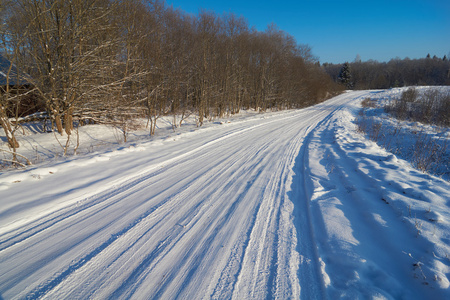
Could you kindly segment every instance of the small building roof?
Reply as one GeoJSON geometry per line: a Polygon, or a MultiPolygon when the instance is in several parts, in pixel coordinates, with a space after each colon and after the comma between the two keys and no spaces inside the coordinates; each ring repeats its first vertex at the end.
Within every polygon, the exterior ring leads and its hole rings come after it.
{"type": "Polygon", "coordinates": [[[27,81],[23,79],[18,78],[17,73],[17,68],[13,64],[10,72],[9,70],[11,66],[11,62],[7,59],[1,54],[0,55],[0,86],[7,86],[8,82],[10,86],[23,85],[27,83],[27,81]],[[8,75],[8,71],[9,73],[9,82],[8,81],[7,79],[8,75]]]}

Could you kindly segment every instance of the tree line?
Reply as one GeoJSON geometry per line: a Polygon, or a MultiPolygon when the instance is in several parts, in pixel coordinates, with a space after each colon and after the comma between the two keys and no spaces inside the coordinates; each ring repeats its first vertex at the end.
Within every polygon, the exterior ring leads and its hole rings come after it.
{"type": "Polygon", "coordinates": [[[60,134],[70,136],[76,126],[92,122],[117,125],[125,132],[135,118],[147,117],[151,135],[155,133],[156,120],[163,115],[174,114],[174,127],[189,115],[196,115],[199,127],[206,119],[237,113],[243,108],[253,108],[257,110],[299,108],[321,101],[341,90],[318,65],[308,46],[299,44],[288,34],[271,25],[263,32],[250,27],[245,18],[229,13],[220,15],[201,9],[197,15],[191,15],[168,6],[163,1],[139,0],[0,0],[0,24],[1,52],[10,62],[15,71],[7,75],[18,78],[28,90],[18,93],[8,86],[3,86],[0,101],[0,126],[13,133],[7,117],[20,115],[19,103],[37,102],[51,122],[52,128],[60,134]]]}
{"type": "Polygon", "coordinates": [[[342,64],[332,64],[324,63],[322,67],[332,78],[336,82],[343,83],[347,88],[362,89],[383,89],[395,87],[424,85],[429,86],[446,85],[450,85],[450,62],[447,56],[440,58],[428,55],[426,58],[416,59],[393,59],[388,62],[379,62],[371,60],[364,62],[358,60],[353,62],[342,64]]]}

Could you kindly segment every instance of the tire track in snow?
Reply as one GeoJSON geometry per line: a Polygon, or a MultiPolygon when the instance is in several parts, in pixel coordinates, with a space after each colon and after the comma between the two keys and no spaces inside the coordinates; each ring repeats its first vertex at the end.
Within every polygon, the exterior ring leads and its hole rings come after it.
{"type": "Polygon", "coordinates": [[[326,299],[325,287],[320,268],[319,255],[317,251],[317,241],[313,229],[314,225],[312,219],[310,203],[312,194],[307,183],[308,176],[309,178],[307,161],[308,157],[308,147],[313,133],[321,123],[320,123],[312,130],[311,130],[305,138],[295,165],[293,170],[296,174],[293,179],[292,194],[293,201],[296,201],[294,212],[295,221],[297,229],[297,233],[298,245],[297,250],[300,256],[298,275],[300,283],[301,299],[326,299]]]}
{"type": "MultiPolygon", "coordinates": [[[[241,281],[246,283],[244,284],[246,285],[250,284],[244,279],[247,278],[251,278],[251,280],[255,280],[252,282],[254,283],[253,287],[249,293],[251,293],[251,295],[245,294],[246,296],[250,296],[250,297],[254,296],[253,292],[257,292],[256,283],[257,282],[255,278],[250,275],[247,274],[249,269],[252,269],[249,267],[245,267],[244,265],[244,261],[245,259],[249,261],[250,266],[254,265],[256,260],[256,264],[262,263],[261,262],[261,258],[263,255],[261,251],[259,252],[255,251],[260,254],[255,255],[258,257],[255,260],[251,259],[249,253],[251,253],[256,250],[252,250],[250,249],[253,247],[249,247],[251,248],[246,247],[246,256],[243,256],[241,262],[235,263],[233,260],[228,262],[228,265],[236,265],[240,266],[238,272],[241,281]],[[245,270],[243,274],[242,270],[245,270]]],[[[333,112],[326,108],[325,112],[321,112],[318,114],[323,115],[322,117],[314,116],[308,116],[308,119],[304,120],[301,120],[306,123],[304,124],[309,124],[309,123],[314,120],[311,119],[318,119],[320,120],[325,115],[331,114],[333,112]]],[[[269,270],[271,270],[263,281],[267,283],[267,278],[270,278],[270,280],[278,280],[276,279],[277,277],[276,273],[277,268],[273,268],[269,270]]],[[[269,285],[268,283],[269,289],[268,291],[267,288],[263,289],[262,293],[266,295],[268,297],[270,297],[270,295],[274,295],[277,291],[273,291],[271,282],[269,285]]],[[[278,241],[278,237],[276,234],[275,237],[271,243],[277,245],[278,241]]],[[[233,298],[238,298],[240,294],[236,294],[234,291],[233,298]]],[[[267,218],[264,220],[269,220],[273,219],[269,216],[262,214],[267,218]]],[[[254,270],[255,274],[258,273],[258,265],[254,270]]],[[[333,111],[334,110],[336,109],[333,104],[329,105],[326,105],[332,107],[333,111]]],[[[254,228],[253,227],[253,232],[257,232],[259,230],[254,228]]],[[[259,293],[261,293],[261,287],[259,287],[259,293]]],[[[227,279],[229,280],[234,277],[232,276],[227,279]]],[[[236,287],[231,290],[236,291],[236,287]]],[[[265,249],[266,246],[261,248],[261,249],[265,249]]],[[[220,287],[216,287],[216,292],[218,291],[217,288],[218,288],[220,287]]],[[[268,232],[263,229],[263,231],[267,233],[268,232]]],[[[274,215],[276,216],[280,214],[279,213],[274,215]]],[[[283,268],[280,265],[279,269],[283,268]]],[[[301,140],[303,137],[303,135],[301,135],[301,140]]],[[[256,237],[259,234],[255,234],[256,237]]],[[[269,242],[268,245],[272,245],[269,242]]],[[[223,288],[223,286],[219,288],[224,289],[223,288]]],[[[265,266],[264,262],[262,265],[265,266]]],[[[295,155],[298,153],[294,153],[295,155]]],[[[264,222],[260,222],[263,223],[264,225],[264,222]]],[[[261,285],[261,281],[260,284],[258,285],[261,285]]],[[[277,174],[277,172],[274,173],[277,174]]],[[[280,196],[279,193],[278,196],[280,196]]]]}
{"type": "MultiPolygon", "coordinates": [[[[114,191],[107,190],[102,193],[80,199],[84,204],[80,205],[77,203],[71,206],[63,208],[50,214],[33,221],[28,224],[23,226],[19,229],[12,230],[9,232],[3,232],[4,238],[0,237],[0,251],[5,249],[30,237],[54,225],[63,220],[92,207],[106,201],[113,196],[117,195],[122,191],[126,191],[131,187],[143,182],[147,181],[163,172],[160,168],[161,165],[166,165],[170,164],[173,166],[178,164],[183,158],[191,156],[200,151],[217,143],[255,129],[261,126],[276,122],[276,119],[261,124],[257,124],[249,127],[235,129],[225,135],[223,135],[216,139],[209,141],[202,145],[194,149],[167,160],[146,168],[146,172],[132,178],[127,179],[123,182],[117,183],[111,188],[114,191]]],[[[285,120],[296,116],[284,116],[285,120]]],[[[10,213],[8,210],[2,213],[6,215],[10,213]]],[[[82,186],[78,189],[86,188],[88,186],[82,186]]],[[[61,197],[57,195],[52,195],[52,197],[61,197]]],[[[65,191],[64,194],[71,192],[65,191]]]]}
{"type": "MultiPolygon", "coordinates": [[[[92,252],[83,257],[77,262],[74,263],[65,270],[59,272],[62,274],[49,282],[47,287],[52,287],[77,269],[84,265],[88,261],[118,238],[128,231],[160,206],[162,206],[166,201],[161,203],[147,212],[142,216],[138,217],[138,219],[131,223],[134,226],[128,226],[122,230],[112,234],[112,238],[101,245],[92,252]]],[[[144,185],[146,181],[162,172],[160,170],[155,174],[150,174],[146,177],[142,177],[123,186],[118,189],[111,191],[92,201],[95,204],[101,203],[115,197],[118,198],[107,206],[111,206],[121,201],[123,197],[131,197],[138,189],[144,185]]],[[[76,211],[74,214],[79,213],[92,207],[95,205],[89,205],[81,210],[76,211]]],[[[36,262],[36,266],[28,269],[30,273],[36,270],[40,262],[36,262]]],[[[90,212],[90,215],[94,214],[99,211],[105,209],[105,207],[97,208],[94,212],[90,212]]],[[[67,215],[63,215],[60,219],[63,221],[67,221],[70,217],[67,215]]],[[[85,219],[80,219],[75,223],[71,223],[72,226],[84,220],[85,219]]],[[[45,286],[38,291],[49,290],[45,286]]],[[[19,253],[26,250],[26,248],[24,248],[15,253],[19,253]]],[[[110,223],[107,223],[103,228],[107,227],[110,223]]],[[[213,175],[214,171],[210,171],[210,174],[213,175]]],[[[226,159],[222,159],[222,164],[226,159]]],[[[75,245],[71,245],[67,247],[72,247],[75,245]]],[[[6,289],[11,286],[5,286],[6,289]]],[[[175,162],[172,167],[176,166],[175,162]]],[[[95,232],[98,232],[102,229],[100,229],[95,232]]],[[[38,231],[34,234],[40,233],[38,231]]],[[[25,274],[21,274],[23,277],[25,274]]]]}
{"type": "MultiPolygon", "coordinates": [[[[264,150],[268,147],[264,146],[263,147],[255,148],[257,155],[261,156],[261,159],[260,159],[256,162],[252,163],[253,167],[249,170],[257,169],[261,163],[264,165],[266,164],[261,162],[263,161],[262,160],[268,160],[266,159],[264,150]]],[[[259,173],[262,171],[258,171],[258,176],[253,180],[246,180],[246,186],[244,189],[244,194],[240,194],[244,199],[254,185],[261,185],[258,181],[259,173]]],[[[240,246],[245,248],[247,243],[249,234],[247,233],[242,236],[242,240],[239,241],[240,246]]],[[[249,228],[251,228],[254,221],[254,213],[250,213],[250,224],[249,228]]],[[[260,204],[259,199],[253,211],[258,211],[259,209],[260,204]]],[[[239,176],[242,178],[249,178],[244,173],[243,176],[239,176]]],[[[188,282],[192,281],[189,278],[188,282]]],[[[258,192],[259,195],[261,192],[258,192]]],[[[265,144],[269,144],[271,143],[267,143],[265,144]]],[[[251,156],[251,152],[250,155],[248,156],[251,156]]],[[[258,197],[255,198],[259,198],[259,196],[258,197]]],[[[247,201],[249,200],[248,198],[247,201]]]]}
{"type": "MultiPolygon", "coordinates": [[[[221,174],[214,169],[212,169],[206,174],[204,175],[208,175],[209,172],[211,176],[212,177],[206,176],[203,177],[210,178],[209,181],[214,181],[215,178],[214,173],[221,174]]],[[[62,277],[58,277],[50,283],[49,282],[48,287],[53,287],[55,282],[61,281],[62,277]]],[[[78,263],[74,264],[79,267],[80,267],[84,265],[86,261],[85,257],[80,260],[83,262],[82,264],[78,263]]],[[[101,246],[100,249],[102,249],[107,245],[111,244],[112,240],[108,240],[110,241],[108,243],[101,246]]],[[[65,278],[67,274],[67,270],[62,272],[63,277],[65,278]]],[[[76,269],[72,267],[68,269],[72,272],[76,269]]],[[[121,236],[125,233],[123,232],[119,232],[121,233],[117,236],[121,236]]],[[[88,255],[87,258],[92,258],[92,255],[88,255]]],[[[219,170],[224,170],[222,165],[219,170]]],[[[224,159],[222,162],[225,162],[230,163],[224,159]]],[[[46,290],[46,288],[45,287],[40,290],[46,290]]],[[[99,251],[94,251],[95,254],[99,253],[97,252],[99,251]]],[[[219,160],[219,166],[221,165],[219,160]]],[[[190,212],[188,212],[189,216],[190,212]]],[[[132,228],[128,228],[126,229],[130,229],[132,228]]],[[[196,207],[192,208],[195,209],[196,207]]]]}
{"type": "Polygon", "coordinates": [[[311,174],[309,164],[309,149],[314,134],[325,124],[331,120],[335,113],[342,109],[342,97],[347,102],[351,101],[355,98],[363,96],[366,92],[360,92],[350,99],[345,99],[347,95],[341,95],[326,103],[331,107],[336,101],[340,104],[329,111],[322,117],[318,119],[314,126],[305,136],[297,158],[294,167],[295,176],[293,178],[292,191],[289,193],[295,202],[294,209],[295,224],[297,228],[297,235],[298,243],[297,250],[300,256],[300,263],[298,271],[298,276],[300,283],[301,298],[306,299],[327,299],[321,261],[318,251],[317,239],[314,231],[315,225],[314,217],[312,213],[311,200],[314,191],[311,187],[309,180],[311,174]]]}
{"type": "Polygon", "coordinates": [[[104,204],[106,201],[110,207],[121,200],[119,198],[114,202],[109,201],[112,197],[117,196],[127,191],[132,187],[140,184],[144,181],[148,180],[162,172],[160,170],[146,176],[122,185],[122,186],[115,188],[111,191],[104,192],[99,195],[93,196],[85,199],[81,205],[77,203],[54,212],[49,215],[34,221],[21,228],[15,230],[4,235],[10,236],[0,240],[0,251],[4,250],[18,243],[22,242],[35,235],[41,233],[62,221],[75,216],[78,214],[104,204]]]}
{"type": "MultiPolygon", "coordinates": [[[[244,128],[240,127],[198,147],[153,165],[131,177],[116,182],[112,191],[101,191],[85,200],[86,207],[67,207],[27,225],[26,229],[18,228],[9,234],[18,234],[17,239],[2,240],[3,250],[0,250],[0,265],[13,259],[2,255],[20,249],[16,254],[21,256],[42,248],[41,242],[55,243],[60,236],[90,222],[99,222],[96,230],[88,229],[66,246],[61,246],[53,253],[59,255],[46,267],[44,257],[34,262],[38,270],[18,274],[25,278],[0,276],[1,290],[11,290],[15,284],[29,283],[25,294],[32,298],[37,296],[83,298],[101,298],[109,296],[134,297],[141,295],[155,295],[163,297],[197,298],[204,292],[214,298],[227,298],[240,295],[252,295],[266,297],[296,295],[296,278],[285,279],[286,269],[292,270],[296,267],[291,265],[294,249],[285,250],[286,240],[293,231],[282,217],[287,202],[285,196],[290,169],[300,147],[307,125],[332,113],[339,101],[331,101],[321,113],[318,108],[294,112],[287,116],[244,128]],[[165,186],[164,181],[175,175],[182,179],[173,186],[165,186]],[[51,277],[36,278],[37,273],[52,269],[51,277]],[[210,161],[214,154],[216,158],[213,166],[202,166],[202,160],[210,161]],[[251,278],[251,284],[246,286],[244,278],[251,278]],[[292,136],[293,140],[286,140],[284,136],[292,136]],[[221,147],[233,152],[221,152],[221,147]],[[108,214],[119,218],[108,219],[108,214]],[[210,282],[202,282],[206,277],[210,282]]],[[[305,230],[297,225],[297,232],[305,230]]]]}
{"type": "MultiPolygon", "coordinates": [[[[192,262],[184,279],[181,284],[181,287],[176,294],[176,299],[182,296],[185,289],[191,281],[193,276],[197,270],[199,266],[199,262],[205,255],[217,234],[224,226],[230,219],[246,195],[254,181],[259,177],[262,171],[261,167],[252,178],[248,181],[243,193],[236,199],[225,213],[223,217],[216,222],[215,227],[212,234],[207,237],[202,244],[203,245],[202,250],[194,254],[195,249],[191,248],[189,250],[186,254],[186,256],[194,256],[194,258],[190,259],[192,262]]],[[[155,294],[157,298],[163,294],[168,285],[166,284],[161,287],[155,294]]],[[[256,209],[259,210],[259,204],[256,209]]],[[[181,267],[185,267],[182,264],[181,267]]]]}
{"type": "MultiPolygon", "coordinates": [[[[256,218],[249,235],[249,241],[244,253],[241,264],[241,270],[238,279],[233,297],[237,299],[244,298],[256,298],[260,299],[272,297],[278,293],[276,282],[278,278],[278,268],[283,268],[287,266],[279,266],[278,262],[279,248],[278,250],[279,236],[285,230],[280,223],[280,217],[284,199],[285,187],[291,163],[296,155],[298,150],[298,136],[303,136],[298,134],[290,134],[297,137],[290,142],[282,156],[283,160],[276,164],[276,168],[274,171],[275,176],[271,176],[264,190],[262,204],[256,214],[256,218]]],[[[299,132],[297,128],[287,130],[299,132]]],[[[282,295],[285,297],[294,295],[282,295]]]]}
{"type": "MultiPolygon", "coordinates": [[[[295,289],[291,280],[290,284],[283,283],[283,280],[279,278],[278,272],[281,273],[286,271],[282,268],[290,268],[289,266],[283,265],[278,265],[279,261],[276,262],[276,267],[271,268],[264,280],[268,285],[261,290],[261,281],[259,287],[259,292],[256,286],[257,280],[251,276],[247,274],[249,269],[255,270],[253,274],[258,274],[258,266],[254,269],[250,268],[254,264],[258,264],[265,266],[269,265],[272,263],[264,264],[260,259],[265,255],[261,254],[265,251],[258,250],[255,246],[253,250],[249,250],[253,247],[246,246],[246,250],[243,252],[247,255],[242,255],[242,259],[238,262],[232,255],[230,258],[226,265],[226,266],[222,273],[221,280],[219,280],[220,285],[217,285],[211,298],[220,298],[220,296],[227,298],[231,298],[231,293],[235,292],[233,298],[240,298],[236,295],[240,295],[244,297],[253,297],[250,294],[254,296],[252,293],[260,293],[257,295],[267,295],[264,297],[274,297],[275,294],[282,297],[290,297],[282,292],[285,291],[295,289]],[[236,286],[237,282],[233,284],[231,289],[231,291],[229,287],[235,277],[240,278],[241,282],[245,285],[251,284],[243,278],[250,278],[254,284],[249,294],[236,294],[236,286]],[[257,255],[256,262],[250,258],[252,251],[259,251],[257,255]],[[244,260],[247,260],[250,267],[244,267],[244,260]],[[233,268],[238,269],[237,271],[233,272],[233,268]],[[224,284],[224,282],[228,282],[228,284],[224,284]],[[269,281],[266,280],[269,278],[269,281]]],[[[269,261],[273,261],[273,257],[277,257],[279,260],[278,254],[278,250],[277,246],[280,241],[280,236],[266,230],[263,230],[266,234],[266,239],[271,241],[271,243],[259,243],[265,245],[264,248],[268,245],[276,245],[271,247],[270,246],[272,256],[269,261]],[[267,238],[271,234],[275,236],[272,238],[267,238]]],[[[308,118],[302,121],[306,124],[308,124],[316,122],[327,115],[332,114],[338,107],[335,106],[334,103],[331,103],[326,106],[327,107],[323,112],[319,112],[319,116],[316,115],[312,116],[307,116],[308,118]]],[[[294,157],[296,157],[299,146],[304,135],[296,133],[300,136],[298,142],[292,142],[296,149],[293,152],[294,157]]],[[[274,223],[279,223],[279,216],[281,213],[281,209],[274,209],[272,216],[275,216],[276,221],[278,221],[274,223]]],[[[258,231],[257,226],[253,223],[250,233],[252,232],[255,233],[258,231]]],[[[274,219],[269,215],[269,216],[262,214],[260,215],[266,217],[265,221],[274,219]]],[[[280,194],[284,194],[281,192],[277,192],[278,196],[283,199],[280,194]]],[[[267,228],[276,228],[273,224],[272,227],[268,226],[267,228]]],[[[259,220],[260,223],[265,224],[264,221],[259,220]]],[[[240,251],[236,249],[232,251],[240,251]]],[[[309,131],[306,128],[305,132],[309,131]]],[[[263,217],[259,218],[263,220],[263,217]]],[[[299,230],[303,230],[301,227],[299,230]]],[[[256,233],[255,236],[259,236],[256,233]]],[[[300,153],[299,157],[302,155],[300,153]]],[[[284,175],[280,177],[285,177],[284,175]]],[[[280,206],[282,204],[277,204],[280,206]]],[[[281,184],[281,181],[278,182],[281,184]]],[[[236,255],[240,256],[239,254],[236,255]]]]}
{"type": "MultiPolygon", "coordinates": [[[[261,201],[259,205],[252,214],[252,219],[248,230],[240,245],[240,250],[236,249],[232,250],[230,257],[221,273],[221,276],[211,295],[212,298],[230,298],[232,293],[235,289],[236,285],[239,285],[237,278],[242,277],[247,278],[249,270],[244,265],[244,261],[248,260],[249,252],[262,250],[259,254],[255,264],[251,268],[257,270],[253,272],[258,273],[259,266],[263,269],[267,269],[267,264],[261,262],[262,252],[270,253],[270,260],[268,266],[272,265],[273,257],[276,256],[273,252],[273,245],[276,245],[276,236],[273,232],[269,232],[268,227],[273,230],[277,230],[274,225],[270,226],[268,224],[273,224],[273,220],[272,216],[276,214],[279,205],[274,195],[280,196],[276,184],[279,172],[279,163],[276,172],[277,176],[272,176],[266,186],[261,192],[261,201]],[[263,227],[263,239],[259,239],[256,243],[260,247],[255,247],[255,238],[256,232],[261,232],[257,229],[263,227]],[[266,238],[274,235],[275,238],[266,238]],[[271,241],[275,239],[275,242],[271,241]]],[[[264,288],[264,293],[272,288],[264,288]]],[[[268,160],[277,160],[272,157],[268,160]]],[[[274,271],[273,267],[270,271],[274,271]]]]}
{"type": "MultiPolygon", "coordinates": [[[[127,279],[121,287],[114,292],[111,296],[114,297],[123,295],[125,291],[128,296],[132,295],[134,291],[139,285],[134,286],[131,290],[127,291],[130,287],[129,282],[136,282],[137,277],[145,278],[141,275],[145,273],[150,273],[155,266],[149,268],[156,256],[150,255],[144,259],[144,263],[137,268],[127,279]]],[[[222,229],[225,223],[229,221],[230,216],[232,215],[239,204],[248,191],[248,188],[259,175],[261,171],[257,170],[255,175],[250,174],[255,172],[254,169],[251,169],[242,175],[248,178],[249,174],[251,177],[243,191],[227,210],[223,217],[222,217],[212,225],[212,221],[207,227],[214,226],[213,232],[216,233],[222,229]]],[[[156,291],[151,293],[157,298],[162,295],[163,295],[169,285],[177,275],[176,271],[164,276],[164,280],[156,291]]],[[[174,240],[167,244],[168,248],[166,252],[173,250],[177,242],[185,236],[185,234],[193,234],[188,231],[182,231],[183,233],[174,240]]],[[[187,258],[193,254],[193,249],[189,248],[183,255],[184,259],[180,259],[184,264],[188,263],[187,258]]],[[[201,197],[206,200],[199,202],[204,206],[208,206],[203,202],[208,202],[208,199],[212,198],[217,191],[211,191],[213,192],[201,197]]],[[[207,241],[201,243],[207,246],[210,245],[212,240],[217,236],[213,234],[205,237],[207,241]]],[[[224,192],[234,184],[236,183],[238,178],[234,177],[224,188],[224,192]]],[[[186,219],[188,218],[192,219],[197,216],[187,212],[180,223],[184,224],[186,219]]],[[[190,276],[186,276],[181,286],[187,286],[192,276],[190,276]]],[[[202,257],[207,249],[199,253],[194,255],[198,258],[202,257]]],[[[190,272],[191,275],[195,272],[196,266],[194,265],[190,272]]],[[[158,258],[158,260],[163,259],[166,253],[161,252],[162,257],[158,258]]],[[[182,268],[183,265],[178,265],[178,268],[182,268]]],[[[178,294],[182,293],[183,289],[181,289],[178,294]]],[[[222,167],[220,171],[224,171],[222,167]]],[[[195,225],[195,223],[191,225],[191,227],[195,225]]],[[[198,236],[205,236],[201,234],[198,236]]]]}
{"type": "MultiPolygon", "coordinates": [[[[76,262],[71,265],[65,270],[60,272],[60,274],[49,282],[38,289],[30,293],[30,298],[39,297],[53,288],[60,283],[72,273],[83,266],[98,254],[109,246],[119,238],[125,235],[145,219],[159,208],[175,198],[183,198],[178,195],[179,191],[178,189],[175,195],[170,196],[137,218],[129,225],[118,232],[112,234],[110,238],[105,242],[91,252],[81,258],[76,262]]],[[[122,196],[119,199],[111,204],[112,205],[119,201],[123,201],[123,197],[130,197],[139,189],[144,185],[145,181],[151,178],[152,176],[148,177],[140,178],[138,182],[131,183],[125,186],[120,189],[122,193],[114,193],[115,196],[122,196]],[[127,192],[125,196],[121,194],[127,192]]],[[[209,182],[214,181],[219,174],[216,170],[224,170],[223,164],[230,162],[225,158],[221,159],[216,167],[208,171],[205,175],[209,182]]],[[[155,256],[164,251],[166,247],[170,244],[171,239],[167,238],[158,243],[157,251],[153,251],[151,257],[155,256]]],[[[194,211],[198,210],[200,203],[186,211],[185,216],[178,220],[177,224],[184,223],[189,216],[191,219],[194,215],[194,211]]],[[[192,182],[186,187],[182,189],[186,195],[190,186],[194,186],[195,181],[199,178],[194,178],[192,182]]],[[[174,226],[176,232],[181,232],[180,226],[174,226]]],[[[164,220],[167,215],[171,212],[169,211],[166,215],[160,218],[160,221],[164,220]]],[[[109,193],[104,197],[109,198],[113,193],[109,193]]],[[[142,267],[146,265],[144,264],[138,269],[143,271],[142,267]]],[[[149,231],[160,222],[152,226],[148,231],[149,231]]],[[[173,233],[168,236],[173,238],[173,233]]],[[[210,183],[206,182],[207,186],[210,183]]],[[[105,227],[106,227],[110,224],[108,223],[105,227]]],[[[196,192],[188,191],[192,193],[196,192]]]]}
{"type": "MultiPolygon", "coordinates": [[[[167,276],[164,277],[167,278],[167,276]]],[[[184,286],[186,286],[185,284],[184,286]]],[[[169,281],[169,280],[168,279],[168,281],[169,281]]]]}

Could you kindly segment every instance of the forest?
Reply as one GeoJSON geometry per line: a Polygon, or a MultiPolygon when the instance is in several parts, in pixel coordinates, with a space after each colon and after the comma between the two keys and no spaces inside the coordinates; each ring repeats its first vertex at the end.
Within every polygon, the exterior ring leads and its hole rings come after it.
{"type": "Polygon", "coordinates": [[[220,15],[201,9],[197,15],[191,15],[168,6],[163,1],[137,0],[120,1],[112,0],[0,0],[1,37],[1,56],[10,63],[5,73],[8,83],[2,86],[0,102],[0,125],[5,129],[11,148],[20,147],[13,137],[19,121],[44,118],[46,123],[51,122],[51,130],[69,137],[76,127],[91,123],[109,124],[119,127],[125,132],[132,127],[135,118],[147,118],[150,135],[155,133],[157,118],[171,114],[179,116],[174,126],[180,126],[185,116],[196,115],[198,127],[207,119],[238,113],[243,107],[257,110],[299,108],[325,100],[342,90],[317,63],[308,45],[300,44],[291,36],[270,24],[265,31],[259,31],[249,26],[245,18],[229,13],[220,15]]]}
{"type": "Polygon", "coordinates": [[[371,60],[363,62],[357,59],[354,62],[342,64],[332,64],[324,63],[321,67],[332,77],[335,82],[343,84],[349,89],[383,89],[395,87],[412,86],[435,86],[450,85],[450,62],[446,55],[441,58],[428,54],[426,57],[418,59],[411,59],[407,58],[403,59],[392,59],[388,62],[380,62],[371,60]]]}

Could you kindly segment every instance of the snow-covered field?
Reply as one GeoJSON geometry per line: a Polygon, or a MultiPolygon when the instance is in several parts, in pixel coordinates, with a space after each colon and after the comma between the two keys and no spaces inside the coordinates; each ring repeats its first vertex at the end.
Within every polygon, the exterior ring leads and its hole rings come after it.
{"type": "MultiPolygon", "coordinates": [[[[400,99],[403,91],[410,91],[410,89],[400,88],[381,91],[370,100],[370,106],[364,105],[367,100],[362,102],[364,109],[360,111],[357,117],[357,123],[360,129],[366,133],[369,138],[398,157],[410,161],[414,167],[419,169],[438,176],[450,182],[450,128],[436,125],[431,122],[431,124],[425,124],[414,120],[414,118],[408,118],[404,120],[400,120],[393,117],[394,113],[388,113],[390,107],[400,99]]],[[[413,87],[419,95],[433,91],[438,92],[443,96],[447,94],[448,108],[450,104],[450,87],[443,86],[439,87],[413,87]]],[[[433,111],[444,116],[447,112],[444,105],[439,109],[435,107],[439,107],[435,101],[433,111]]],[[[418,103],[429,103],[430,99],[425,100],[418,98],[414,104],[417,109],[418,103]]],[[[421,114],[425,112],[418,110],[421,114]]]]}
{"type": "Polygon", "coordinates": [[[310,108],[262,114],[249,113],[224,120],[216,120],[201,128],[186,124],[174,132],[162,123],[156,136],[148,140],[144,130],[129,135],[129,143],[117,145],[120,135],[115,131],[96,126],[80,128],[81,143],[76,156],[62,157],[53,134],[30,134],[19,138],[22,153],[38,163],[24,170],[9,170],[0,174],[0,299],[22,298],[71,299],[204,299],[322,298],[433,299],[450,299],[450,185],[448,181],[413,169],[409,163],[384,150],[357,132],[354,122],[364,98],[383,98],[394,91],[351,91],[310,108]]]}

